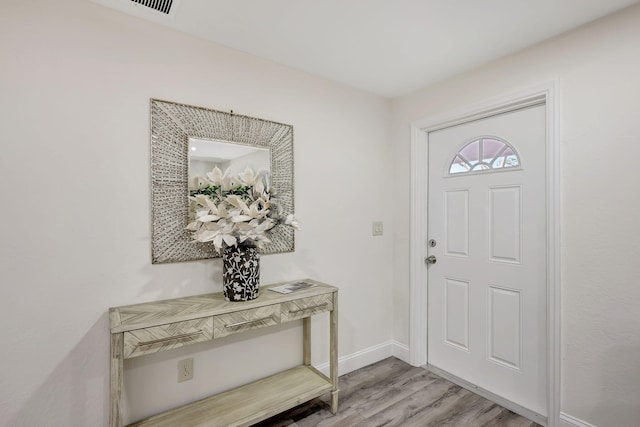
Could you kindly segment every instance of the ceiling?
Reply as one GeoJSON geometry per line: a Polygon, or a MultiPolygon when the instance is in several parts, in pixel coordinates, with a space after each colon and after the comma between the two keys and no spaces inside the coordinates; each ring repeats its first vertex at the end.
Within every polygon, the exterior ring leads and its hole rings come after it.
{"type": "Polygon", "coordinates": [[[97,3],[263,58],[385,97],[394,97],[403,95],[522,49],[633,4],[640,0],[291,0],[174,0],[171,12],[168,16],[139,5],[131,0],[90,0],[97,3]]]}

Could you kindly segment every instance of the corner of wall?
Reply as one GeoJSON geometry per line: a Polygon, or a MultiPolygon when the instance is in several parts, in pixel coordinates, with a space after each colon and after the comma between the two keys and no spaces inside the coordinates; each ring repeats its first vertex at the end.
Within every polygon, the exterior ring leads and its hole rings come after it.
{"type": "MultiPolygon", "coordinates": [[[[390,357],[395,357],[407,363],[410,363],[409,347],[394,340],[390,340],[382,343],[339,358],[338,363],[338,371],[339,375],[343,375],[390,357]]],[[[327,376],[329,373],[329,362],[315,366],[317,369],[327,376]]]]}

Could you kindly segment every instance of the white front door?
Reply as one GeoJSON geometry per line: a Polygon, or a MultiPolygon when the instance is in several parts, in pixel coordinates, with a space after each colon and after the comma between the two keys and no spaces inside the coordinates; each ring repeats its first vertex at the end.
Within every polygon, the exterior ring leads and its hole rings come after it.
{"type": "Polygon", "coordinates": [[[431,132],[428,136],[429,163],[428,206],[429,255],[436,262],[428,265],[428,363],[453,375],[543,416],[547,416],[546,353],[546,263],[545,146],[546,130],[544,105],[539,105],[431,132]]]}

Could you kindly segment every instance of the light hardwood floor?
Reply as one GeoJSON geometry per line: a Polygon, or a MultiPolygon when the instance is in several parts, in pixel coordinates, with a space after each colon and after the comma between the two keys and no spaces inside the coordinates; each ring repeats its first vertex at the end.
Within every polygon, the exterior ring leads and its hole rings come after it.
{"type": "Polygon", "coordinates": [[[539,427],[539,425],[440,377],[420,367],[413,367],[393,357],[340,377],[339,411],[335,416],[331,414],[327,396],[313,400],[255,425],[257,427],[350,427],[407,426],[411,427],[436,426],[461,427],[465,426],[480,427],[539,427]]]}

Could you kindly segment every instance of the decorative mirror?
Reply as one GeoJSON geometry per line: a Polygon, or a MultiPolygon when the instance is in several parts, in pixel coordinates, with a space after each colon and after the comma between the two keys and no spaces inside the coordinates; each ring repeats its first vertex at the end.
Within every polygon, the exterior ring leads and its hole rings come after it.
{"type": "MultiPolygon", "coordinates": [[[[195,241],[186,229],[189,215],[189,179],[195,175],[217,166],[222,169],[228,167],[235,171],[249,167],[263,172],[267,178],[272,196],[276,197],[285,214],[294,213],[293,184],[293,126],[271,121],[182,104],[151,99],[151,176],[152,198],[152,263],[178,262],[219,257],[212,245],[195,241]]],[[[292,252],[294,248],[294,233],[290,227],[275,227],[271,234],[271,243],[261,250],[261,254],[292,252]]]]}

